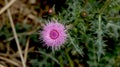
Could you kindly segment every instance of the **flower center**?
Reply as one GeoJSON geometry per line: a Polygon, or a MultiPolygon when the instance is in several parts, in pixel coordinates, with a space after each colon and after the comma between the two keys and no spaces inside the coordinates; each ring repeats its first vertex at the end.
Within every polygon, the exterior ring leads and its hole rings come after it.
{"type": "Polygon", "coordinates": [[[58,31],[54,29],[50,31],[50,38],[53,39],[57,39],[59,35],[58,31]]]}

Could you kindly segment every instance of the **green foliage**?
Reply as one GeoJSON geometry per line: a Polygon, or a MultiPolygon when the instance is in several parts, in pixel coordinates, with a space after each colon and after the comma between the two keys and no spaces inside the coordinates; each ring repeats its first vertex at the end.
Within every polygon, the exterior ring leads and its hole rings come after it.
{"type": "Polygon", "coordinates": [[[115,61],[115,57],[118,56],[119,56],[119,50],[114,50],[117,48],[120,48],[120,47],[118,47],[118,44],[120,44],[119,40],[120,36],[119,34],[120,34],[119,30],[120,30],[119,26],[120,26],[119,7],[119,0],[115,1],[105,0],[107,1],[102,1],[101,3],[97,1],[91,0],[85,5],[85,8],[83,5],[85,1],[75,0],[77,1],[67,1],[72,3],[68,3],[69,5],[68,9],[63,11],[62,15],[61,13],[60,16],[60,20],[64,21],[62,22],[67,24],[71,24],[75,25],[73,27],[68,33],[72,37],[68,38],[70,39],[70,43],[73,44],[73,49],[75,48],[78,53],[79,54],[84,56],[84,54],[88,54],[86,55],[90,58],[87,61],[88,65],[91,67],[103,66],[108,67],[108,66],[112,67],[115,66],[119,66],[119,63],[115,61]],[[88,14],[87,17],[82,17],[81,15],[82,11],[84,11],[88,14]],[[88,53],[84,53],[83,49],[85,49],[89,52],[88,53]],[[116,51],[118,51],[117,55],[116,52],[116,51]],[[112,51],[113,53],[113,54],[111,53],[112,51]],[[110,40],[112,39],[113,41],[110,40]],[[112,17],[113,15],[114,17],[112,17]],[[114,18],[114,20],[112,19],[114,18]],[[86,46],[83,46],[84,45],[86,46]],[[114,48],[111,48],[112,47],[114,48]]]}

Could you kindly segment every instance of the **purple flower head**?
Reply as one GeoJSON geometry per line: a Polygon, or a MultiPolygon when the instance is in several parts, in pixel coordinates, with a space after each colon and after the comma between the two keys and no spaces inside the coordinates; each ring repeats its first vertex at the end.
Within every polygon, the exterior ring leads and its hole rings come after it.
{"type": "Polygon", "coordinates": [[[42,32],[41,31],[41,36],[44,42],[45,42],[45,46],[46,44],[47,46],[52,48],[53,51],[55,49],[56,51],[59,47],[60,49],[60,46],[64,44],[66,40],[67,36],[65,29],[65,26],[64,25],[59,23],[56,21],[54,22],[50,22],[45,25],[42,32]]]}

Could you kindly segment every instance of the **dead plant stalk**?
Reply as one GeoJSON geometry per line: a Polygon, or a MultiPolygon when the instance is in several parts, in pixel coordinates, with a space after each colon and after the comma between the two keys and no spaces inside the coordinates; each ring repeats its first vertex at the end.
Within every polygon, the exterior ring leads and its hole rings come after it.
{"type": "MultiPolygon", "coordinates": [[[[13,34],[14,35],[17,46],[20,56],[23,67],[27,67],[26,66],[22,53],[22,52],[18,38],[15,28],[11,14],[9,9],[7,9],[7,11],[10,22],[12,28],[13,34]]],[[[5,0],[6,5],[7,4],[7,0],[5,0]]]]}

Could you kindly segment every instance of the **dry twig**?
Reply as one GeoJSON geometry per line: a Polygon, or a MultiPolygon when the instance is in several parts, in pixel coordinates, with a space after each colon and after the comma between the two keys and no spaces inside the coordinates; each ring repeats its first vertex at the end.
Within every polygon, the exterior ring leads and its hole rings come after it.
{"type": "Polygon", "coordinates": [[[6,58],[0,56],[0,59],[12,64],[18,67],[20,67],[20,65],[18,63],[6,58]]]}
{"type": "MultiPolygon", "coordinates": [[[[18,38],[15,28],[11,14],[8,8],[7,10],[8,16],[10,20],[10,22],[12,29],[15,39],[17,46],[20,56],[23,67],[27,67],[26,66],[22,53],[22,50],[21,50],[18,38]]],[[[5,1],[7,5],[7,0],[5,0],[5,1]]]]}
{"type": "Polygon", "coordinates": [[[9,3],[0,10],[0,15],[12,5],[16,0],[11,0],[9,3]]]}
{"type": "Polygon", "coordinates": [[[29,45],[29,40],[30,42],[29,38],[27,41],[25,50],[24,55],[24,59],[25,63],[26,63],[28,51],[29,45]]]}

